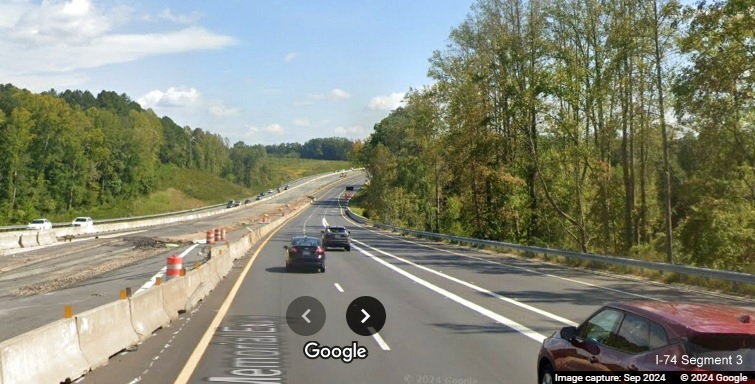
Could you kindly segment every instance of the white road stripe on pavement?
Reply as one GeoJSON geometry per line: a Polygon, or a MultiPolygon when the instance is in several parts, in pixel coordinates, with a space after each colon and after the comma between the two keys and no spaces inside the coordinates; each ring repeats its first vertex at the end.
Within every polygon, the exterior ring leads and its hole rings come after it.
{"type": "Polygon", "coordinates": [[[334,283],[334,284],[336,288],[339,292],[344,293],[344,291],[342,287],[337,283],[334,283]]]}
{"type": "MultiPolygon", "coordinates": [[[[135,292],[138,293],[147,289],[154,285],[157,278],[165,274],[167,270],[167,265],[163,267],[163,268],[141,287],[135,292]]],[[[192,250],[200,244],[194,244],[186,250],[177,256],[183,259],[184,256],[186,255],[192,250]]]]}
{"type": "Polygon", "coordinates": [[[357,246],[352,246],[358,251],[387,267],[417,283],[456,302],[512,329],[540,343],[547,337],[523,325],[472,302],[435,285],[389,263],[375,256],[369,252],[357,246]]]}
{"type": "Polygon", "coordinates": [[[546,311],[534,307],[496,293],[486,289],[434,270],[397,256],[368,245],[358,240],[351,240],[380,253],[421,269],[467,287],[475,290],[479,292],[525,309],[536,313],[567,325],[578,326],[579,324],[570,320],[546,311]]]}
{"type": "Polygon", "coordinates": [[[371,327],[367,329],[370,329],[373,333],[373,337],[381,348],[385,351],[387,351],[391,350],[387,343],[385,341],[379,334],[379,333],[373,331],[375,330],[371,327]]]}

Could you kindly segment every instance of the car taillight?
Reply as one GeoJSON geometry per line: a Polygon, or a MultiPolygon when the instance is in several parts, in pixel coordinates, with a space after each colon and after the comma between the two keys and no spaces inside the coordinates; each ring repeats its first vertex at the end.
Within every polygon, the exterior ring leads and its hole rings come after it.
{"type": "Polygon", "coordinates": [[[318,247],[316,251],[317,254],[320,255],[324,254],[324,250],[320,247],[318,247]]]}
{"type": "Polygon", "coordinates": [[[290,247],[289,250],[290,253],[296,253],[299,251],[296,248],[292,247],[290,247]]]}

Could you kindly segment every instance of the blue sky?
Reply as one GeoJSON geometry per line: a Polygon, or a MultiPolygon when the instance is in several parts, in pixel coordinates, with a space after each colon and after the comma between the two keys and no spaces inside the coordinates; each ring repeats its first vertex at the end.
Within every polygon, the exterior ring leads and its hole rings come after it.
{"type": "Polygon", "coordinates": [[[179,124],[205,129],[238,142],[268,144],[305,141],[315,137],[363,138],[371,134],[373,125],[395,108],[407,90],[431,83],[426,76],[430,53],[444,47],[450,31],[468,15],[473,0],[351,1],[258,1],[254,0],[134,1],[74,0],[60,1],[0,0],[0,81],[39,92],[52,88],[89,90],[95,94],[104,89],[124,93],[161,116],[168,115],[179,124]]]}

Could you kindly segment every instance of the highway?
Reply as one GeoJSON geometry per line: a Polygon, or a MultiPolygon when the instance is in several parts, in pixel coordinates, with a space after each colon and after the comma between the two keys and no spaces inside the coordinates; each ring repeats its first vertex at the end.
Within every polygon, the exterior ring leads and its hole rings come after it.
{"type": "MultiPolygon", "coordinates": [[[[307,177],[291,183],[291,190],[249,205],[225,210],[218,214],[197,220],[109,233],[90,234],[78,237],[71,242],[59,242],[50,246],[25,249],[0,250],[0,323],[0,342],[64,317],[64,305],[71,305],[75,314],[117,300],[122,289],[130,288],[135,293],[155,278],[166,265],[167,257],[174,254],[183,256],[184,265],[189,267],[204,260],[207,252],[206,244],[192,244],[195,240],[204,241],[207,230],[226,226],[228,240],[233,241],[257,227],[263,214],[279,215],[281,209],[300,200],[307,201],[306,196],[334,181],[342,181],[338,173],[318,179],[307,177]],[[170,248],[166,244],[177,245],[170,248]]],[[[355,176],[352,180],[357,180],[362,176],[355,176]]]]}
{"type": "MultiPolygon", "coordinates": [[[[231,274],[219,284],[208,300],[131,351],[112,357],[109,364],[93,371],[78,381],[82,383],[134,384],[139,383],[439,383],[468,384],[497,383],[532,383],[536,381],[536,356],[542,339],[564,326],[577,324],[606,302],[626,300],[668,300],[723,303],[753,308],[752,302],[724,296],[684,290],[660,284],[587,272],[449,245],[401,237],[357,225],[343,216],[341,195],[348,180],[325,189],[319,201],[300,212],[237,262],[231,274]],[[324,218],[330,225],[346,225],[352,232],[352,251],[328,250],[326,258],[327,272],[284,272],[284,246],[292,237],[303,233],[319,236],[324,218]],[[364,295],[378,299],[385,308],[386,324],[373,336],[359,336],[347,325],[346,312],[352,301],[364,295]],[[301,336],[288,327],[286,314],[290,304],[302,295],[316,298],[326,310],[321,330],[310,336],[301,336]],[[346,362],[339,359],[311,359],[304,355],[306,343],[313,341],[325,346],[350,346],[354,343],[367,349],[367,357],[346,362]]],[[[298,309],[316,323],[322,316],[298,309]]]]}

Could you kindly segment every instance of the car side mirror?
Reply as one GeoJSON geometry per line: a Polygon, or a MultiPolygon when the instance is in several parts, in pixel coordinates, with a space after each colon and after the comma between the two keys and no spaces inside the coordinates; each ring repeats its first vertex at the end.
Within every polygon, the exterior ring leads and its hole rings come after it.
{"type": "Polygon", "coordinates": [[[288,245],[284,245],[283,248],[287,250],[289,247],[288,245]]]}
{"type": "Polygon", "coordinates": [[[569,341],[573,341],[575,338],[577,334],[577,328],[573,326],[566,326],[568,327],[563,327],[560,331],[560,337],[564,339],[569,341]]]}

